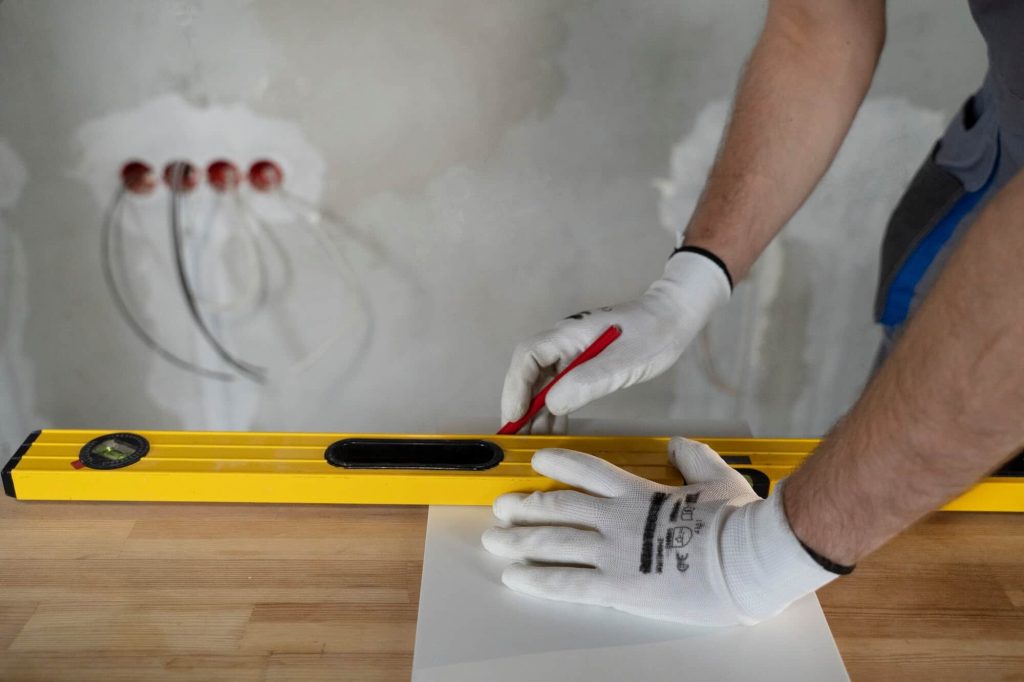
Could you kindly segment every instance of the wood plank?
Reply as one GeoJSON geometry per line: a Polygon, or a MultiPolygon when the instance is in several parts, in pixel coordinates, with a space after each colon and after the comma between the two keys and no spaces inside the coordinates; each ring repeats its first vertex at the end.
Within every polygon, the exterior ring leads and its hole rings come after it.
{"type": "Polygon", "coordinates": [[[44,552],[49,557],[59,557],[77,560],[98,556],[118,554],[133,529],[134,521],[121,519],[97,521],[89,519],[50,519],[30,518],[0,525],[0,547],[17,549],[26,557],[36,556],[44,552]]]}
{"type": "Polygon", "coordinates": [[[911,563],[894,566],[881,563],[867,563],[858,567],[856,579],[836,581],[819,592],[819,597],[834,616],[839,616],[831,626],[836,636],[946,637],[956,633],[962,637],[994,639],[1018,639],[1024,647],[1024,612],[1016,608],[1002,587],[986,567],[975,564],[923,564],[911,563]],[[903,614],[913,614],[913,632],[909,632],[903,614]]]}
{"type": "Polygon", "coordinates": [[[1024,608],[1010,587],[1020,588],[1024,573],[1024,517],[1011,514],[942,513],[930,516],[860,563],[854,573],[817,592],[844,660],[853,680],[899,679],[904,680],[1024,680],[1024,608]]]}
{"type": "MultiPolygon", "coordinates": [[[[410,676],[426,511],[418,507],[359,507],[185,504],[27,503],[0,499],[0,680],[340,680],[405,680],[410,676]]],[[[946,513],[929,517],[868,559],[850,576],[827,586],[818,594],[853,679],[1024,679],[1024,520],[1019,515],[946,513]]]]}
{"type": "Polygon", "coordinates": [[[304,682],[338,682],[342,680],[350,680],[362,682],[383,682],[406,681],[410,678],[412,666],[412,653],[410,648],[406,653],[371,654],[340,654],[334,653],[312,654],[275,654],[268,657],[265,682],[293,682],[297,680],[304,682]]]}
{"type": "Polygon", "coordinates": [[[969,641],[961,638],[945,639],[918,639],[914,638],[896,639],[878,637],[874,638],[847,638],[837,640],[852,680],[857,681],[891,680],[910,681],[918,680],[930,682],[953,681],[1024,680],[1024,655],[1019,642],[992,641],[969,641]]]}
{"type": "Polygon", "coordinates": [[[181,655],[126,654],[107,651],[81,652],[64,652],[54,651],[44,655],[37,653],[4,653],[0,658],[0,680],[7,682],[50,682],[72,680],[79,682],[203,682],[227,680],[235,682],[263,682],[266,678],[267,661],[265,657],[232,655],[217,656],[203,655],[181,655]]]}
{"type": "Polygon", "coordinates": [[[301,604],[290,603],[258,604],[253,612],[240,647],[244,652],[257,651],[264,653],[392,653],[399,654],[411,652],[415,638],[416,601],[404,604],[335,603],[301,604]]]}
{"type": "Polygon", "coordinates": [[[12,602],[5,601],[0,603],[0,653],[7,649],[10,643],[20,632],[38,607],[38,603],[18,601],[12,602]]]}
{"type": "Polygon", "coordinates": [[[86,652],[103,651],[196,654],[230,653],[236,651],[253,608],[249,605],[212,604],[208,605],[73,603],[42,603],[8,646],[10,652],[86,652]]]}

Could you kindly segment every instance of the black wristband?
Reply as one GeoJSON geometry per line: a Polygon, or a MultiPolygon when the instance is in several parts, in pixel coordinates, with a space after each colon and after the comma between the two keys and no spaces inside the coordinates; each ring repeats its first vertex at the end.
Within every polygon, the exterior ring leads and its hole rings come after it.
{"type": "Polygon", "coordinates": [[[694,246],[684,245],[675,249],[670,257],[682,252],[689,252],[698,254],[707,258],[721,268],[729,283],[730,291],[734,289],[733,279],[725,263],[718,256],[704,248],[694,246]]]}
{"type": "Polygon", "coordinates": [[[845,575],[850,574],[854,570],[855,566],[838,564],[819,554],[802,541],[797,538],[803,548],[821,567],[830,572],[840,575],[845,575]]]}

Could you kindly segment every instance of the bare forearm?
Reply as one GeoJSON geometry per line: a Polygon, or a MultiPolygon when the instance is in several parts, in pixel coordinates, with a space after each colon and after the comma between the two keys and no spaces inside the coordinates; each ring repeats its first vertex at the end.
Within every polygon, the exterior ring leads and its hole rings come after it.
{"type": "Polygon", "coordinates": [[[770,5],[763,33],[751,56],[736,95],[732,117],[700,201],[687,228],[685,243],[710,249],[726,262],[736,281],[742,278],[768,243],[803,203],[832,161],[869,86],[884,41],[885,25],[883,0],[777,0],[770,5]]]}
{"type": "Polygon", "coordinates": [[[997,195],[974,224],[885,363],[847,417],[830,434],[813,457],[786,483],[784,503],[793,530],[807,545],[834,561],[851,565],[921,517],[969,487],[1024,446],[1024,367],[1020,356],[1024,343],[1024,274],[1024,173],[1020,173],[997,195]]]}

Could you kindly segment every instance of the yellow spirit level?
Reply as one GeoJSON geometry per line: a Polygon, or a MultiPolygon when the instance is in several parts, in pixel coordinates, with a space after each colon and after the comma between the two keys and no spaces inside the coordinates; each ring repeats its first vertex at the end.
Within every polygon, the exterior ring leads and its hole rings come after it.
{"type": "MultiPolygon", "coordinates": [[[[502,492],[556,489],[563,486],[534,472],[529,464],[532,454],[539,448],[562,447],[595,454],[642,477],[675,485],[682,479],[666,458],[668,437],[523,436],[507,435],[468,436],[366,435],[298,433],[183,432],[163,431],[111,432],[76,430],[44,430],[32,434],[10,460],[2,474],[5,493],[20,500],[169,501],[194,502],[489,505],[502,492]]],[[[759,494],[765,497],[778,481],[791,473],[819,444],[812,439],[701,438],[749,480],[759,494]]],[[[1019,458],[945,506],[945,510],[1024,512],[1024,459],[1019,458]]]]}

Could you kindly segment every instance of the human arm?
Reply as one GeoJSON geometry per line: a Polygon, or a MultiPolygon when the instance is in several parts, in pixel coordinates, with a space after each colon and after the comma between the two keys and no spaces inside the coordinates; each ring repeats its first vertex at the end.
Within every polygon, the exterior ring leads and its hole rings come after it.
{"type": "Polygon", "coordinates": [[[742,279],[758,256],[804,202],[824,174],[836,154],[870,85],[885,39],[885,0],[774,0],[769,5],[763,31],[742,76],[722,146],[685,233],[684,244],[706,248],[724,260],[736,281],[742,279]]]}
{"type": "Polygon", "coordinates": [[[1018,258],[1024,251],[1024,175],[1021,171],[979,216],[890,356],[846,418],[824,440],[805,465],[762,500],[706,445],[674,438],[669,450],[687,485],[675,489],[640,479],[588,455],[549,450],[538,452],[533,465],[539,472],[585,491],[504,495],[495,502],[495,516],[513,527],[488,530],[483,543],[491,552],[522,562],[507,567],[502,580],[516,590],[543,597],[603,605],[646,616],[711,625],[760,622],[833,579],[923,515],[964,490],[1024,446],[1024,364],[1020,359],[1024,338],[1024,272],[1018,258]],[[644,544],[666,553],[665,570],[643,571],[644,544]],[[673,537],[686,541],[669,555],[667,549],[673,537]],[[681,555],[686,570],[670,570],[681,555]]]}
{"type": "MultiPolygon", "coordinates": [[[[774,0],[769,7],[765,25],[738,87],[732,119],[702,197],[686,231],[685,246],[703,248],[720,258],[734,282],[742,278],[758,255],[804,201],[831,162],[870,83],[884,39],[884,0],[774,0]]],[[[674,364],[713,313],[728,301],[732,283],[713,260],[697,253],[678,253],[670,259],[661,278],[637,300],[579,314],[519,344],[513,355],[502,392],[502,423],[516,420],[526,411],[531,396],[612,324],[621,327],[623,336],[602,355],[565,376],[547,396],[548,413],[531,427],[534,432],[550,430],[552,415],[567,414],[604,395],[658,376],[674,364]]]]}
{"type": "Polygon", "coordinates": [[[841,564],[855,563],[928,512],[942,505],[1024,447],[1024,266],[1024,171],[1018,173],[992,200],[975,221],[887,359],[849,414],[839,423],[808,462],[789,479],[785,491],[785,508],[794,533],[817,552],[841,564]]]}

